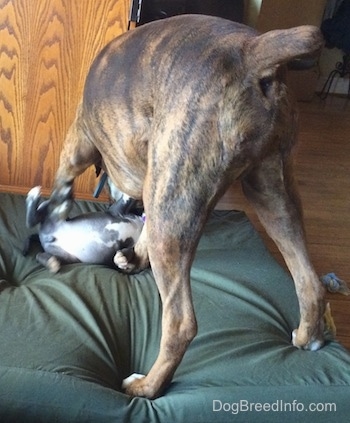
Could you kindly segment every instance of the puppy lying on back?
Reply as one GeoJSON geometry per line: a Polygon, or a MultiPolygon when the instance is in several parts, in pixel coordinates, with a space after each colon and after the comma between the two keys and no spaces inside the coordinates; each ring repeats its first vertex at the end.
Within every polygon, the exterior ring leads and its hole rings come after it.
{"type": "MultiPolygon", "coordinates": [[[[26,202],[26,223],[29,228],[39,224],[39,239],[44,252],[38,253],[36,257],[37,261],[53,273],[58,272],[62,264],[75,263],[105,264],[119,267],[123,267],[118,257],[122,256],[121,251],[131,249],[138,239],[144,223],[142,217],[131,213],[123,214],[123,207],[118,203],[113,204],[106,212],[92,212],[79,215],[71,219],[67,218],[69,210],[69,201],[56,207],[41,199],[41,187],[37,186],[31,189],[27,195],[26,202]]],[[[25,252],[30,248],[28,244],[25,252]]]]}

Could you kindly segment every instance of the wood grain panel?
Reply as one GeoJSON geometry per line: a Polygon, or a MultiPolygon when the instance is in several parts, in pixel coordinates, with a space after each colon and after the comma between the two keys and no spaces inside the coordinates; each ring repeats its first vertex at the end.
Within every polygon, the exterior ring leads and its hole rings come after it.
{"type": "MultiPolygon", "coordinates": [[[[41,184],[47,191],[51,188],[63,140],[70,124],[73,120],[77,105],[81,97],[84,81],[90,65],[97,53],[112,39],[126,30],[129,7],[129,0],[83,0],[79,1],[67,0],[0,0],[0,189],[9,191],[24,192],[34,185],[41,184]]],[[[89,196],[95,183],[94,173],[92,169],[76,181],[76,192],[84,196],[89,196]]]]}

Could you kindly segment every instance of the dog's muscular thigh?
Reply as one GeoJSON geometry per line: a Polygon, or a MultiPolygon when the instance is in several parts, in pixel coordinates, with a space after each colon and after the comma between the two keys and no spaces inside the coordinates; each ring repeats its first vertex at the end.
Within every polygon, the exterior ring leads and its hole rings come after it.
{"type": "MultiPolygon", "coordinates": [[[[219,162],[222,158],[229,160],[223,145],[215,145],[214,140],[219,138],[227,140],[227,148],[232,150],[235,133],[231,133],[227,139],[226,129],[234,127],[229,120],[235,114],[231,107],[233,103],[241,110],[248,110],[247,122],[257,121],[262,112],[258,109],[254,117],[244,105],[232,100],[227,93],[227,84],[233,84],[232,91],[236,89],[234,76],[239,72],[244,73],[244,68],[239,66],[240,56],[222,54],[218,60],[215,49],[211,46],[205,52],[189,47],[186,37],[195,35],[185,27],[188,34],[183,40],[173,40],[173,24],[169,22],[169,26],[157,25],[153,26],[154,30],[158,31],[156,40],[153,33],[151,42],[146,28],[143,38],[139,36],[135,44],[134,34],[128,33],[112,42],[96,59],[87,78],[84,95],[84,116],[90,127],[90,133],[94,135],[94,141],[103,158],[107,173],[120,190],[138,199],[142,194],[143,182],[146,176],[149,161],[167,159],[162,163],[175,162],[178,155],[180,161],[185,154],[200,163],[205,152],[205,160],[209,168],[222,166],[219,162]],[[151,151],[149,147],[151,143],[158,146],[151,151]],[[170,55],[164,55],[165,44],[170,55]],[[169,91],[169,80],[171,76],[171,91],[169,91]],[[201,76],[194,79],[193,73],[201,76]]],[[[208,39],[205,28],[198,27],[195,36],[204,40],[208,39]]],[[[231,162],[229,166],[236,171],[243,166],[231,162]]],[[[232,30],[230,23],[227,28],[219,28],[231,34],[232,30]]],[[[178,169],[165,169],[167,174],[178,169]]]]}

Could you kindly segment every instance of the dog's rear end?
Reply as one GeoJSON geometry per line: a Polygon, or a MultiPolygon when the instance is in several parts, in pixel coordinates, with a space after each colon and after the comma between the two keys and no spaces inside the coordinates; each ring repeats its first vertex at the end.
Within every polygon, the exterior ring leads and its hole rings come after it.
{"type": "Polygon", "coordinates": [[[218,199],[234,179],[241,178],[244,190],[256,209],[261,220],[283,254],[294,279],[300,306],[300,327],[294,332],[293,343],[300,348],[318,349],[322,344],[323,289],[307,255],[300,203],[293,178],[291,152],[296,136],[296,112],[288,94],[281,65],[295,58],[315,52],[322,46],[322,39],[317,28],[308,26],[258,35],[253,29],[219,18],[198,16],[177,17],[149,24],[121,36],[106,47],[94,62],[87,79],[83,101],[78,110],[76,119],[67,136],[50,202],[60,203],[70,196],[73,180],[89,166],[101,161],[115,185],[130,196],[143,199],[147,220],[130,262],[130,270],[141,269],[150,261],[163,304],[162,336],[159,355],[147,376],[128,381],[127,393],[156,398],[170,381],[197,329],[190,288],[190,269],[199,238],[208,216],[218,199]]]}

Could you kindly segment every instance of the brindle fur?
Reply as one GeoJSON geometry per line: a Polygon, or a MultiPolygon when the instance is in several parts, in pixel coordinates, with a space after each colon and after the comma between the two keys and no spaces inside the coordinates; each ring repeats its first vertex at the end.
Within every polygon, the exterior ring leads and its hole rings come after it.
{"type": "Polygon", "coordinates": [[[89,166],[100,162],[116,186],[131,197],[143,200],[147,221],[127,265],[128,271],[141,270],[150,262],[163,304],[162,333],[159,355],[147,376],[134,379],[125,389],[132,396],[158,397],[170,381],[197,329],[190,288],[190,269],[201,232],[210,212],[234,179],[241,178],[244,191],[254,206],[267,231],[276,242],[284,257],[293,277],[300,306],[300,326],[293,334],[293,345],[307,349],[319,349],[323,343],[322,317],[324,312],[323,289],[311,263],[306,249],[301,207],[294,183],[291,153],[296,137],[296,111],[285,86],[283,65],[293,59],[316,52],[322,47],[322,40],[319,30],[311,26],[274,31],[261,35],[242,25],[218,18],[195,15],[176,17],[148,24],[115,39],[101,52],[91,67],[86,83],[83,99],[64,144],[51,201],[58,204],[70,196],[65,190],[72,187],[73,180],[89,166]]]}

